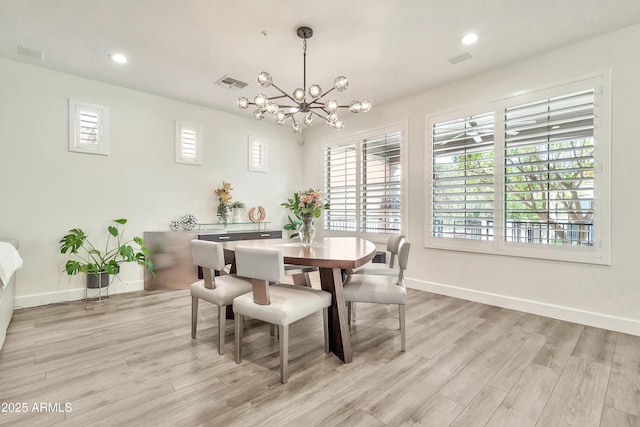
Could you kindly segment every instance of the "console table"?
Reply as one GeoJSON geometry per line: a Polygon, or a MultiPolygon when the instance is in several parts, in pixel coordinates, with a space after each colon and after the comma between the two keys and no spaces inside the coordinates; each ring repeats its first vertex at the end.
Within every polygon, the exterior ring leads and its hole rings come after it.
{"type": "Polygon", "coordinates": [[[198,272],[198,268],[193,265],[191,254],[191,240],[197,239],[211,241],[222,242],[244,240],[275,239],[282,238],[282,230],[270,230],[266,228],[267,223],[229,223],[225,228],[223,224],[216,223],[198,224],[198,231],[150,231],[142,233],[145,245],[150,250],[150,258],[154,264],[156,272],[155,279],[146,269],[144,275],[144,290],[172,289],[188,289],[192,283],[202,277],[198,272]]]}

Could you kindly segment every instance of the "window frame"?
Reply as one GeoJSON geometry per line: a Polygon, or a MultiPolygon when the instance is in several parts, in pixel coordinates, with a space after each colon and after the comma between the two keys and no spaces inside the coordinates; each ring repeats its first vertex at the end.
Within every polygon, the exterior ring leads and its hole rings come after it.
{"type": "Polygon", "coordinates": [[[199,166],[203,165],[202,140],[202,126],[176,120],[175,123],[175,163],[199,166]],[[194,135],[194,144],[195,154],[192,158],[184,156],[183,129],[191,130],[194,135]]]}
{"type": "Polygon", "coordinates": [[[89,154],[109,156],[109,108],[105,106],[68,99],[68,124],[69,128],[68,143],[68,150],[71,152],[77,152],[89,154]],[[96,134],[98,137],[96,143],[88,143],[83,140],[80,134],[83,133],[78,129],[81,127],[79,115],[82,109],[89,111],[95,112],[97,120],[96,125],[96,134]]]}
{"type": "Polygon", "coordinates": [[[326,228],[325,214],[323,212],[322,225],[323,233],[328,236],[355,236],[365,238],[375,242],[386,242],[389,235],[399,233],[404,235],[407,221],[407,196],[408,192],[407,179],[407,131],[408,125],[406,120],[378,128],[359,132],[337,139],[327,141],[320,145],[322,153],[320,157],[322,178],[322,188],[326,193],[326,186],[324,174],[325,164],[325,148],[333,146],[355,144],[356,148],[356,187],[356,231],[340,230],[330,230],[326,228]],[[363,141],[367,139],[371,139],[400,131],[400,165],[401,169],[400,186],[400,227],[397,232],[379,233],[362,231],[360,227],[361,221],[361,214],[362,184],[361,180],[362,166],[362,161],[361,157],[363,141]]]}
{"type": "Polygon", "coordinates": [[[266,139],[258,137],[251,135],[248,136],[247,155],[248,167],[248,171],[264,173],[268,172],[268,167],[267,146],[268,144],[266,139]],[[257,147],[262,147],[262,163],[255,162],[254,153],[254,149],[257,147]]]}
{"type": "Polygon", "coordinates": [[[425,184],[424,247],[429,248],[541,259],[606,265],[610,265],[610,250],[611,228],[610,214],[611,206],[611,81],[610,70],[604,70],[540,89],[520,92],[508,97],[494,101],[466,107],[453,111],[427,116],[425,126],[425,184]],[[586,89],[594,89],[594,216],[595,221],[593,246],[579,246],[540,244],[516,242],[506,242],[504,238],[505,226],[505,166],[504,162],[505,142],[504,114],[506,108],[524,104],[538,100],[555,97],[580,91],[586,89]],[[432,210],[433,206],[433,150],[432,130],[433,124],[494,110],[494,240],[477,240],[446,238],[433,236],[432,228],[433,218],[432,210]]]}

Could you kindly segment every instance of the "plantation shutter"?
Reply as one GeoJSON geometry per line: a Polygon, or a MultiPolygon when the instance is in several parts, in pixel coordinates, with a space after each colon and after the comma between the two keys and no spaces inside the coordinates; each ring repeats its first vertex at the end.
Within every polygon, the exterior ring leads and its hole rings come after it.
{"type": "Polygon", "coordinates": [[[178,163],[200,165],[202,164],[201,141],[201,127],[180,122],[176,122],[176,138],[175,147],[176,145],[175,160],[178,163]]]}
{"type": "Polygon", "coordinates": [[[511,242],[586,246],[593,245],[594,157],[594,91],[591,89],[566,95],[511,107],[505,109],[505,241],[511,242]]]}
{"type": "Polygon", "coordinates": [[[494,154],[494,112],[489,112],[437,123],[432,126],[432,228],[431,232],[434,237],[492,240],[494,235],[494,154]]]}
{"type": "Polygon", "coordinates": [[[360,211],[361,231],[375,233],[396,233],[400,231],[401,215],[401,132],[396,132],[363,140],[361,148],[360,211]]]}
{"type": "Polygon", "coordinates": [[[356,184],[356,174],[357,160],[355,143],[349,143],[329,146],[324,148],[324,189],[326,200],[330,205],[329,209],[324,212],[325,229],[329,230],[350,231],[356,231],[356,184]]]}
{"type": "Polygon", "coordinates": [[[249,139],[249,170],[256,172],[267,172],[266,159],[266,144],[265,140],[259,138],[251,137],[249,139]]]}
{"type": "Polygon", "coordinates": [[[102,129],[101,115],[99,110],[95,108],[83,107],[77,109],[77,134],[80,140],[80,144],[96,145],[103,140],[102,129]]]}
{"type": "Polygon", "coordinates": [[[109,119],[109,107],[77,101],[69,99],[69,150],[72,151],[92,154],[105,155],[109,155],[109,139],[108,135],[109,119]]]}

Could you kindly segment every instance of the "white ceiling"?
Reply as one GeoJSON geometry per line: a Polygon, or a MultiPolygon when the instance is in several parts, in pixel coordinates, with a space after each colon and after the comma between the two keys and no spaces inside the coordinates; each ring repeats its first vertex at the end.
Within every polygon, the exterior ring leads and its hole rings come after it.
{"type": "Polygon", "coordinates": [[[317,83],[327,90],[337,75],[346,75],[350,81],[349,90],[335,97],[342,103],[367,97],[375,106],[433,87],[625,27],[640,23],[640,0],[277,0],[271,1],[245,0],[0,0],[0,56],[6,58],[135,89],[249,116],[249,112],[236,109],[238,96],[252,97],[259,92],[275,96],[275,90],[259,88],[255,80],[260,71],[269,71],[278,86],[289,92],[302,84],[302,41],[295,33],[297,26],[306,25],[315,30],[307,49],[307,83],[317,83]],[[242,90],[217,87],[214,82],[226,75],[250,84],[242,90]],[[473,46],[464,46],[458,41],[466,32],[477,32],[481,39],[473,46]],[[18,45],[45,53],[42,61],[18,54],[18,45]],[[130,60],[125,66],[112,62],[107,54],[122,51],[130,60]],[[453,65],[448,60],[466,52],[472,55],[472,59],[453,65]]]}

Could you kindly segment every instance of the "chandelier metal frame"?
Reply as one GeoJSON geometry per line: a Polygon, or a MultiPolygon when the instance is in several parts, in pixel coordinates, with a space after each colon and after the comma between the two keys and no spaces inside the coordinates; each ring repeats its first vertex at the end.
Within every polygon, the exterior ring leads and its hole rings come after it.
{"type": "Polygon", "coordinates": [[[366,99],[359,101],[353,101],[348,105],[340,105],[336,99],[321,100],[332,91],[342,92],[346,90],[349,83],[347,78],[343,76],[336,77],[332,88],[324,92],[318,84],[311,85],[307,92],[306,67],[307,40],[313,36],[313,30],[309,27],[303,26],[298,28],[296,32],[298,36],[303,39],[303,88],[297,88],[289,95],[274,83],[270,74],[264,71],[259,74],[257,80],[261,87],[272,87],[279,91],[281,95],[269,97],[261,93],[255,96],[252,103],[247,97],[239,97],[237,104],[240,109],[246,109],[250,106],[258,107],[254,112],[254,117],[259,120],[263,119],[267,113],[273,114],[277,124],[282,125],[287,119],[291,119],[293,132],[298,133],[302,132],[302,127],[296,119],[296,114],[301,113],[305,115],[300,122],[310,127],[314,122],[314,115],[326,122],[330,126],[338,130],[342,129],[344,125],[338,114],[338,108],[348,108],[352,113],[367,112],[371,109],[371,103],[366,99]],[[290,100],[294,104],[283,104],[275,101],[283,99],[290,100]]]}

